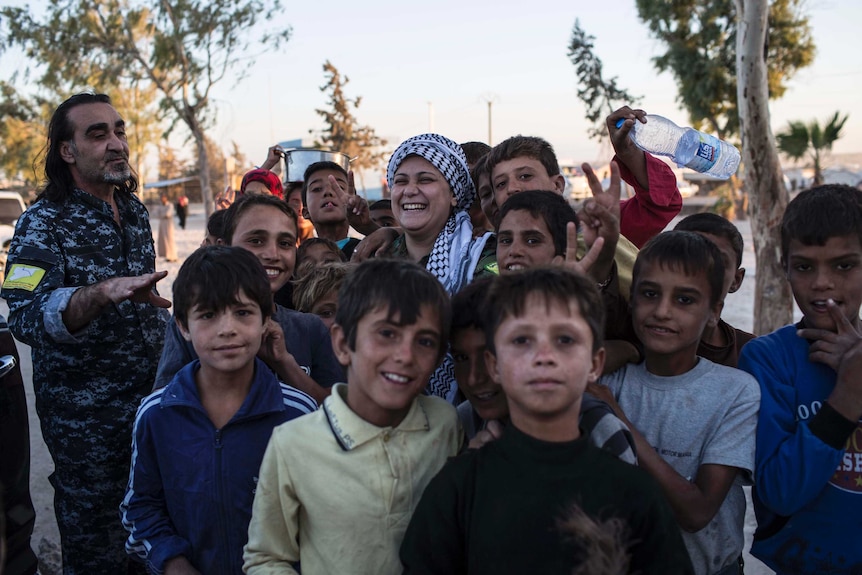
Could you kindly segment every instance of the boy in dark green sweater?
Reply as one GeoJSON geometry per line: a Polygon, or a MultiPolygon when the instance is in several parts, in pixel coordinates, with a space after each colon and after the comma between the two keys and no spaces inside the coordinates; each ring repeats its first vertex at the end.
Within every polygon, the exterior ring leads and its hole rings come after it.
{"type": "Polygon", "coordinates": [[[578,418],[582,396],[588,383],[597,380],[605,361],[602,344],[603,306],[593,281],[565,270],[539,268],[495,279],[483,307],[488,346],[486,361],[491,376],[503,387],[509,405],[510,423],[500,439],[451,460],[428,486],[411,521],[400,550],[406,574],[544,573],[569,575],[596,558],[596,536],[572,525],[588,524],[614,542],[608,559],[619,560],[621,572],[692,574],[690,561],[670,510],[652,479],[642,470],[622,462],[587,442],[579,429],[578,418]]]}

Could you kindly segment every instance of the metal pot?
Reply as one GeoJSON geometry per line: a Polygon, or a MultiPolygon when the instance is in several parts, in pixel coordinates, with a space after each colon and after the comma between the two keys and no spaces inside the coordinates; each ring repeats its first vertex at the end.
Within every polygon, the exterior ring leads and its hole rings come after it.
{"type": "Polygon", "coordinates": [[[284,150],[284,162],[283,181],[285,185],[292,182],[302,182],[306,169],[314,163],[324,161],[331,161],[343,167],[345,171],[349,170],[349,158],[347,154],[332,151],[308,148],[296,148],[284,150]]]}

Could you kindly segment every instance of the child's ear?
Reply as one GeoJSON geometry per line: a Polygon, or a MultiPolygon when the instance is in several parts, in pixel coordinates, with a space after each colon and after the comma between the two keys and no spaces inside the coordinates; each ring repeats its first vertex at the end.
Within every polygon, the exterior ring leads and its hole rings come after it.
{"type": "Polygon", "coordinates": [[[743,281],[745,274],[745,268],[738,268],[735,273],[733,281],[727,293],[734,293],[739,290],[743,281]]]}
{"type": "Polygon", "coordinates": [[[562,174],[558,174],[552,178],[554,185],[555,190],[561,194],[563,194],[565,190],[565,186],[566,182],[565,178],[562,174]]]}
{"type": "Polygon", "coordinates": [[[591,368],[588,374],[588,383],[595,383],[603,373],[606,357],[606,351],[604,347],[600,347],[593,355],[591,368]]]}
{"type": "Polygon", "coordinates": [[[499,374],[497,370],[497,358],[495,354],[488,349],[485,349],[484,354],[485,363],[487,371],[489,375],[495,383],[500,384],[499,374]]]}
{"type": "Polygon", "coordinates": [[[330,331],[332,347],[337,359],[342,366],[350,366],[351,349],[347,340],[347,336],[342,326],[336,323],[331,326],[330,331]]]}
{"type": "Polygon", "coordinates": [[[179,319],[175,318],[175,322],[183,338],[187,341],[191,341],[190,333],[187,328],[179,319]]]}

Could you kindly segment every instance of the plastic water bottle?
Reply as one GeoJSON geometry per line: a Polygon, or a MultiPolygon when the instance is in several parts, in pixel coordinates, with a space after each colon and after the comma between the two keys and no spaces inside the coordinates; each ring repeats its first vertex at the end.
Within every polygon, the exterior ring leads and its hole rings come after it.
{"type": "MultiPolygon", "coordinates": [[[[680,127],[670,120],[658,115],[648,114],[646,125],[636,120],[629,136],[639,148],[652,154],[671,157],[681,167],[686,167],[702,173],[708,174],[720,179],[727,179],[736,173],[740,160],[739,151],[733,146],[713,136],[689,127],[680,127]]],[[[621,127],[624,120],[617,121],[617,127],[621,127]]]]}

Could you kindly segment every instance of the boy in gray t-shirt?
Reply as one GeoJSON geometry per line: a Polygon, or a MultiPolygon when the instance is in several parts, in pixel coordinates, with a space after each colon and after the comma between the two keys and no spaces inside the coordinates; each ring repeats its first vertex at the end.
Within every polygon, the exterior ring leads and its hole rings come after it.
{"type": "Polygon", "coordinates": [[[640,251],[634,267],[631,302],[633,327],[644,346],[645,362],[624,367],[588,389],[609,402],[634,434],[640,465],[658,481],[673,509],[697,574],[707,575],[739,573],[738,563],[743,547],[744,496],[741,485],[753,483],[755,435],[760,393],[756,380],[744,372],[697,357],[696,350],[705,326],[718,321],[722,305],[721,296],[724,270],[720,252],[713,243],[696,233],[676,231],[657,235],[640,251]]]}

